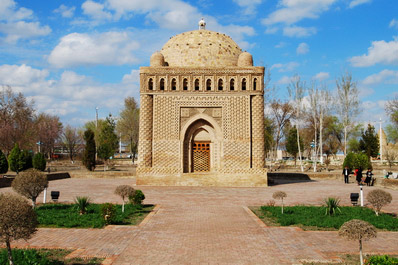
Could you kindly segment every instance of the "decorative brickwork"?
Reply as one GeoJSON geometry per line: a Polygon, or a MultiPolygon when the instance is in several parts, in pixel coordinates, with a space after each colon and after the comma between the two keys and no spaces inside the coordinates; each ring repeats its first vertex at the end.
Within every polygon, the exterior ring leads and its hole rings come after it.
{"type": "Polygon", "coordinates": [[[217,185],[231,176],[238,186],[251,186],[266,185],[266,171],[264,167],[264,109],[263,96],[264,68],[252,66],[252,56],[248,53],[243,54],[239,47],[226,35],[204,30],[200,30],[181,34],[171,39],[162,49],[151,57],[151,67],[140,67],[141,98],[139,153],[139,165],[137,169],[137,184],[172,185],[182,185],[188,181],[182,181],[183,177],[198,172],[211,175],[217,185]],[[204,39],[199,37],[206,35],[204,39]]]}

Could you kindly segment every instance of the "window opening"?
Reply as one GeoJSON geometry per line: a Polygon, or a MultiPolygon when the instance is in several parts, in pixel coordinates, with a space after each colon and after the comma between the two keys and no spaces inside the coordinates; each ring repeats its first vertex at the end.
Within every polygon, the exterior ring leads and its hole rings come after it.
{"type": "Polygon", "coordinates": [[[223,80],[221,79],[219,79],[218,84],[218,90],[223,90],[223,80]]]}

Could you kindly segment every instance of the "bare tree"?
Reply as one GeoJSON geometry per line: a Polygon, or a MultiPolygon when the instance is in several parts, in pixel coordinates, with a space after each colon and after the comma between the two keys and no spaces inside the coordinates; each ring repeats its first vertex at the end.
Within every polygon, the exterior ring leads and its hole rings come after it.
{"type": "Polygon", "coordinates": [[[54,147],[56,142],[60,137],[62,132],[62,123],[60,122],[59,117],[43,113],[40,113],[35,120],[35,130],[37,135],[36,138],[39,145],[39,152],[46,154],[49,159],[54,151],[54,147]]]}
{"type": "Polygon", "coordinates": [[[363,241],[369,240],[369,239],[377,237],[377,232],[374,226],[370,224],[365,221],[356,219],[353,219],[349,221],[344,223],[340,228],[338,234],[342,237],[346,238],[349,240],[358,240],[359,242],[360,258],[360,264],[363,265],[362,242],[363,241]]]}
{"type": "Polygon", "coordinates": [[[124,212],[125,199],[130,197],[133,196],[135,191],[134,188],[128,185],[118,185],[114,192],[115,194],[120,196],[121,197],[123,202],[122,207],[122,212],[124,212]]]}
{"type": "Polygon", "coordinates": [[[349,126],[351,126],[352,120],[358,113],[359,109],[358,88],[357,90],[356,82],[354,82],[352,78],[352,73],[347,72],[336,80],[337,91],[337,95],[336,104],[337,112],[340,118],[340,120],[343,124],[344,130],[344,155],[348,154],[347,153],[347,141],[349,130],[349,126]]]}
{"type": "Polygon", "coordinates": [[[300,138],[299,129],[300,125],[301,113],[304,109],[303,105],[303,101],[305,90],[305,82],[301,80],[300,76],[296,75],[292,80],[288,88],[289,95],[295,110],[295,115],[297,134],[297,142],[299,153],[299,159],[300,163],[301,171],[304,172],[300,144],[300,138]]]}
{"type": "Polygon", "coordinates": [[[127,97],[125,100],[124,108],[121,112],[117,124],[117,132],[121,134],[122,141],[125,141],[129,143],[130,151],[132,155],[132,159],[133,163],[137,152],[138,144],[139,120],[139,110],[136,102],[133,97],[127,97]]]}
{"type": "Polygon", "coordinates": [[[10,265],[14,265],[13,261],[10,242],[14,240],[21,239],[29,239],[36,231],[37,223],[38,225],[36,214],[32,207],[28,204],[26,200],[19,196],[14,194],[0,194],[0,242],[5,242],[7,248],[8,254],[8,258],[10,265]]]}
{"type": "Polygon", "coordinates": [[[36,205],[36,199],[44,189],[48,187],[48,183],[47,176],[38,170],[33,169],[26,171],[22,172],[16,176],[12,183],[12,188],[18,193],[31,200],[32,200],[32,205],[34,209],[36,205]]]}
{"type": "Polygon", "coordinates": [[[367,194],[367,195],[366,199],[371,203],[375,211],[375,214],[378,216],[380,212],[382,207],[392,202],[392,197],[390,193],[380,189],[376,189],[371,191],[367,194]]]}
{"type": "Polygon", "coordinates": [[[62,135],[62,140],[63,144],[66,148],[68,151],[70,160],[74,162],[74,158],[77,154],[77,153],[81,151],[81,148],[83,141],[82,135],[78,133],[77,129],[72,127],[68,124],[64,129],[62,135]]]}
{"type": "Polygon", "coordinates": [[[398,152],[392,147],[390,146],[392,145],[387,145],[385,151],[385,158],[389,164],[390,170],[392,166],[393,165],[395,160],[398,156],[398,152]]]}
{"type": "Polygon", "coordinates": [[[284,206],[283,199],[287,197],[287,194],[285,192],[281,191],[277,191],[273,193],[272,197],[275,199],[281,199],[282,203],[282,208],[281,206],[282,215],[283,213],[284,206]]]}

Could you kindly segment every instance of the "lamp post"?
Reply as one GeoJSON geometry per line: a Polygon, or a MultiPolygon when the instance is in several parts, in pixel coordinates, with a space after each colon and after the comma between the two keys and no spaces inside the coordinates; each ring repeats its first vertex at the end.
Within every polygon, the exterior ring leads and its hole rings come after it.
{"type": "MultiPolygon", "coordinates": [[[[95,109],[96,111],[96,126],[95,131],[96,129],[95,133],[95,137],[98,133],[98,111],[99,109],[97,105],[95,109]]],[[[98,159],[97,154],[97,145],[96,143],[96,148],[95,157],[96,161],[98,159]]]]}
{"type": "Polygon", "coordinates": [[[40,154],[41,150],[41,146],[42,142],[40,141],[39,140],[36,144],[38,145],[38,151],[40,154]]]}
{"type": "Polygon", "coordinates": [[[380,161],[382,165],[383,160],[382,153],[383,149],[382,151],[382,120],[380,116],[380,122],[379,120],[380,126],[379,138],[380,152],[380,161]]]}

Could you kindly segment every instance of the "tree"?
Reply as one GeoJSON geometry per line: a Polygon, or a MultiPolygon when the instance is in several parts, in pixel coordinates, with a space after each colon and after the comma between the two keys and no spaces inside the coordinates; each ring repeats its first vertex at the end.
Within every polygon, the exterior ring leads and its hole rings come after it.
{"type": "Polygon", "coordinates": [[[362,170],[369,168],[373,167],[372,166],[369,158],[366,154],[362,153],[357,153],[356,155],[355,153],[354,164],[354,168],[362,170]]]}
{"type": "Polygon", "coordinates": [[[392,199],[392,197],[390,193],[380,189],[377,189],[370,191],[367,195],[366,199],[371,203],[375,211],[375,214],[378,216],[381,210],[381,208],[390,203],[391,203],[392,199]]]}
{"type": "Polygon", "coordinates": [[[89,171],[93,171],[95,168],[96,163],[95,159],[96,151],[96,146],[94,138],[94,133],[92,130],[88,129],[84,132],[84,139],[86,143],[83,155],[83,159],[82,160],[83,164],[89,171]]]}
{"type": "Polygon", "coordinates": [[[128,142],[131,154],[132,154],[132,160],[134,164],[135,157],[137,153],[138,144],[139,122],[139,109],[135,100],[133,97],[127,97],[124,102],[124,108],[121,112],[117,124],[117,128],[116,126],[117,131],[121,136],[123,142],[128,142]]]}
{"type": "Polygon", "coordinates": [[[264,134],[264,148],[265,154],[270,154],[268,153],[272,151],[274,144],[274,140],[273,136],[275,131],[275,126],[272,119],[268,118],[269,117],[264,117],[264,129],[265,127],[264,134]]]}
{"type": "Polygon", "coordinates": [[[43,154],[41,153],[36,153],[33,157],[33,168],[36,169],[40,171],[44,171],[46,168],[46,160],[43,154]]]}
{"type": "Polygon", "coordinates": [[[347,153],[347,140],[349,132],[349,129],[352,124],[352,119],[358,114],[359,108],[358,90],[356,84],[352,79],[352,73],[347,72],[336,80],[337,91],[337,95],[336,104],[337,112],[343,125],[344,131],[344,155],[348,154],[347,153]]]}
{"type": "Polygon", "coordinates": [[[14,147],[11,151],[8,157],[9,164],[11,172],[12,171],[17,172],[21,171],[20,165],[20,161],[21,151],[19,148],[19,145],[16,143],[14,147]]]}
{"type": "Polygon", "coordinates": [[[305,91],[305,82],[301,81],[301,80],[300,76],[295,76],[292,81],[289,87],[288,88],[289,95],[292,102],[294,106],[295,112],[296,127],[297,133],[297,142],[299,158],[301,170],[303,172],[304,170],[302,162],[301,148],[300,143],[300,139],[299,126],[301,117],[301,113],[303,110],[303,104],[302,104],[305,91]]]}
{"type": "Polygon", "coordinates": [[[27,150],[22,150],[20,153],[20,157],[19,161],[20,165],[19,164],[20,171],[26,170],[31,168],[33,167],[33,163],[32,158],[33,160],[32,153],[27,150]]]}
{"type": "MultiPolygon", "coordinates": [[[[289,131],[286,142],[286,151],[295,157],[295,165],[296,167],[297,154],[299,153],[299,149],[297,143],[297,129],[293,127],[289,131]]],[[[300,148],[303,149],[303,143],[301,138],[300,141],[300,148]]]]}
{"type": "Polygon", "coordinates": [[[71,161],[74,161],[74,158],[80,150],[83,140],[81,136],[78,132],[76,128],[74,128],[69,125],[67,125],[64,129],[61,137],[64,146],[68,151],[69,157],[71,161]]]}
{"type": "Polygon", "coordinates": [[[356,219],[354,219],[344,223],[340,228],[338,234],[342,237],[346,238],[349,240],[358,240],[359,242],[360,260],[360,264],[363,265],[362,242],[368,240],[377,236],[377,232],[374,226],[364,221],[356,219]]]}
{"type": "Polygon", "coordinates": [[[391,147],[391,145],[388,145],[385,150],[385,158],[389,164],[390,170],[395,160],[398,156],[398,152],[391,147]]]}
{"type": "MultiPolygon", "coordinates": [[[[98,157],[104,160],[105,164],[109,158],[114,155],[114,153],[118,145],[118,138],[116,134],[115,133],[115,128],[116,126],[114,121],[111,115],[109,115],[106,119],[104,126],[103,126],[99,135],[98,157]]],[[[105,165],[104,167],[104,172],[105,170],[105,165]]]]}
{"type": "Polygon", "coordinates": [[[283,215],[283,210],[284,206],[283,199],[287,197],[287,194],[285,192],[281,191],[277,191],[273,193],[272,197],[275,199],[281,199],[282,203],[282,207],[281,209],[283,215]]]}
{"type": "Polygon", "coordinates": [[[365,152],[369,158],[372,157],[377,157],[377,156],[379,152],[379,141],[378,137],[375,132],[375,128],[372,125],[368,124],[368,126],[367,130],[362,133],[362,137],[359,143],[359,148],[360,146],[361,151],[365,152]]]}
{"type": "Polygon", "coordinates": [[[38,223],[36,213],[32,208],[24,199],[17,195],[11,194],[0,194],[0,238],[1,242],[5,242],[7,248],[8,254],[8,258],[10,265],[14,264],[13,261],[10,242],[14,240],[23,239],[27,240],[36,232],[36,228],[38,223]]]}
{"type": "Polygon", "coordinates": [[[37,135],[36,138],[37,143],[39,143],[39,152],[47,155],[47,158],[50,158],[53,152],[56,141],[60,138],[62,131],[62,124],[59,119],[59,117],[43,113],[40,113],[35,120],[35,130],[37,135]]]}
{"type": "Polygon", "coordinates": [[[27,198],[31,200],[34,209],[36,205],[36,199],[44,189],[48,187],[48,181],[47,176],[38,170],[33,169],[28,171],[22,172],[16,176],[12,183],[12,188],[18,193],[27,198]]]}
{"type": "Polygon", "coordinates": [[[324,120],[325,122],[324,128],[325,128],[324,132],[325,140],[322,146],[324,152],[327,156],[328,159],[330,155],[336,155],[341,145],[343,136],[343,129],[342,125],[338,122],[338,118],[334,116],[326,116],[324,120]]]}
{"type": "Polygon", "coordinates": [[[2,174],[7,173],[8,169],[8,162],[5,155],[4,154],[0,149],[0,174],[2,174]]]}
{"type": "Polygon", "coordinates": [[[135,191],[134,188],[128,185],[118,185],[114,192],[115,194],[120,196],[121,197],[123,202],[122,207],[122,212],[124,212],[125,199],[127,199],[132,196],[133,196],[135,191]]]}
{"type": "Polygon", "coordinates": [[[398,96],[395,96],[395,98],[387,102],[386,107],[386,111],[388,115],[389,115],[391,120],[395,126],[398,126],[398,96]]]}

